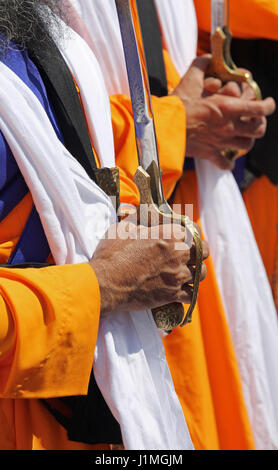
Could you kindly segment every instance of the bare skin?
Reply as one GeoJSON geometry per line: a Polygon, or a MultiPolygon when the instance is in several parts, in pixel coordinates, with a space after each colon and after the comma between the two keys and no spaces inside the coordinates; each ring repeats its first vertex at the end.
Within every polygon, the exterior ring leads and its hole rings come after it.
{"type": "Polygon", "coordinates": [[[210,58],[206,55],[195,60],[172,94],[180,97],[186,109],[187,121],[187,146],[186,155],[209,160],[217,166],[223,169],[233,169],[234,163],[223,157],[222,151],[229,148],[244,150],[246,154],[254,145],[255,140],[263,137],[266,130],[266,117],[272,114],[275,110],[275,101],[270,97],[257,102],[250,87],[244,87],[242,92],[237,84],[232,82],[222,87],[221,81],[210,78],[205,79],[205,74],[210,58]]]}
{"type": "MultiPolygon", "coordinates": [[[[114,239],[107,237],[101,241],[90,263],[95,272],[99,283],[101,298],[101,314],[111,312],[119,309],[123,311],[138,310],[155,307],[169,303],[176,302],[191,303],[191,291],[185,284],[190,283],[193,279],[196,260],[195,249],[191,244],[189,235],[186,229],[182,227],[174,234],[170,226],[166,227],[158,226],[158,236],[151,239],[151,229],[134,225],[132,228],[128,227],[129,233],[134,234],[126,240],[119,235],[114,239]],[[180,249],[176,249],[178,241],[180,249]]],[[[209,256],[207,242],[203,242],[203,260],[209,256]]],[[[125,230],[127,222],[123,221],[117,224],[117,228],[125,230]]],[[[206,268],[203,263],[202,274],[202,280],[206,274],[206,268]]],[[[114,226],[107,231],[109,236],[109,231],[114,233],[114,226]]]]}

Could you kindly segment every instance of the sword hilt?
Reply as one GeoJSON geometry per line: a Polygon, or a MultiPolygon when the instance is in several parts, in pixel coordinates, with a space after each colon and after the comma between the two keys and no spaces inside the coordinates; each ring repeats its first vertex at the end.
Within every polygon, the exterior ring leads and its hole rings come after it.
{"type": "MultiPolygon", "coordinates": [[[[222,28],[218,27],[215,31],[211,38],[211,50],[212,56],[211,61],[206,72],[206,74],[220,79],[224,84],[230,81],[234,81],[238,83],[247,83],[253,90],[257,100],[261,100],[262,96],[261,91],[258,85],[254,80],[251,73],[242,71],[236,66],[231,56],[231,46],[232,36],[230,31],[227,26],[222,28]]],[[[238,156],[243,156],[246,152],[242,150],[227,149],[222,152],[225,157],[231,160],[238,156]]]]}
{"type": "Polygon", "coordinates": [[[192,314],[197,301],[199,285],[201,276],[203,253],[201,238],[192,221],[187,216],[176,214],[165,202],[164,211],[163,206],[159,208],[154,203],[152,198],[151,183],[151,177],[143,168],[139,166],[135,175],[134,180],[138,188],[140,195],[140,208],[145,208],[145,210],[139,212],[139,220],[141,225],[148,226],[152,225],[154,219],[157,226],[160,223],[171,223],[176,222],[187,228],[191,235],[196,247],[196,262],[194,282],[186,284],[192,288],[192,300],[186,314],[182,303],[175,302],[152,309],[154,320],[158,328],[163,330],[169,332],[178,326],[184,326],[192,321],[192,314]]]}

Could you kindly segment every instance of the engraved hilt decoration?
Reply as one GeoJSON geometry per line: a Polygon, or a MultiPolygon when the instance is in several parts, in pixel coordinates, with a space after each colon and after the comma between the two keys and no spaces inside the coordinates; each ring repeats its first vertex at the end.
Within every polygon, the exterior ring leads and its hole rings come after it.
{"type": "MultiPolygon", "coordinates": [[[[229,29],[229,0],[211,0],[211,52],[212,56],[210,64],[206,72],[206,75],[218,78],[225,84],[230,81],[234,81],[238,83],[247,83],[253,90],[257,100],[262,100],[262,95],[259,86],[253,79],[252,74],[249,72],[240,70],[235,64],[231,56],[231,47],[232,35],[229,29]]],[[[244,155],[247,151],[231,149],[227,149],[222,152],[225,157],[231,160],[238,156],[244,155]]]]}
{"type": "Polygon", "coordinates": [[[191,235],[196,247],[196,263],[194,280],[193,284],[186,284],[192,293],[192,301],[186,313],[182,303],[175,303],[161,306],[151,310],[157,327],[167,332],[178,326],[183,326],[192,321],[192,315],[196,302],[201,274],[203,254],[200,234],[189,217],[174,213],[164,197],[156,138],[147,68],[141,31],[137,8],[136,0],[115,0],[119,20],[127,71],[132,105],[139,165],[134,178],[140,194],[140,207],[138,211],[139,219],[141,225],[149,226],[151,220],[155,220],[159,223],[171,223],[175,222],[187,228],[187,232],[191,235]]]}
{"type": "Polygon", "coordinates": [[[102,168],[98,168],[94,170],[95,177],[97,185],[111,198],[111,201],[117,214],[120,206],[120,182],[119,169],[115,167],[112,168],[104,167],[102,168]]]}

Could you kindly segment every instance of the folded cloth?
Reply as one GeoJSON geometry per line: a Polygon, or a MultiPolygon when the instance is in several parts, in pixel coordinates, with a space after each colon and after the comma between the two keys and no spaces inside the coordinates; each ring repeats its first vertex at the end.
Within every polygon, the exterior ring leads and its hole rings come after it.
{"type": "MultiPolygon", "coordinates": [[[[90,259],[108,227],[116,221],[116,214],[109,198],[88,176],[84,170],[59,141],[43,108],[31,90],[4,64],[0,62],[0,128],[12,151],[31,193],[38,212],[56,264],[86,262],[90,259]]],[[[101,317],[94,361],[94,372],[97,383],[108,405],[120,425],[125,449],[193,449],[192,444],[180,405],[169,372],[161,340],[150,311],[136,312],[115,312],[101,317]]],[[[77,82],[83,95],[89,82],[85,85],[83,79],[89,75],[91,81],[90,96],[85,104],[89,115],[91,104],[95,103],[94,111],[89,116],[103,165],[113,163],[113,142],[108,98],[106,98],[104,83],[92,52],[78,35],[71,31],[61,47],[76,76],[77,82]],[[105,136],[108,142],[102,146],[105,136]]]]}

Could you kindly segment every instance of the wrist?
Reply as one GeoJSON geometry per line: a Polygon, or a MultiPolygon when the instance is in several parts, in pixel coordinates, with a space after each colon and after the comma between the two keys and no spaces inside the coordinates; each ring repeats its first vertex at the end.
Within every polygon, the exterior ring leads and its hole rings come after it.
{"type": "Polygon", "coordinates": [[[109,312],[112,312],[120,308],[122,310],[126,310],[129,303],[128,288],[127,290],[126,286],[121,285],[121,282],[119,274],[115,265],[113,265],[113,260],[109,260],[109,262],[102,258],[98,259],[92,259],[89,263],[94,272],[98,282],[100,295],[100,314],[105,314],[109,312]]]}
{"type": "Polygon", "coordinates": [[[106,313],[111,309],[109,306],[109,295],[108,286],[109,282],[107,276],[107,270],[105,270],[105,263],[98,260],[92,260],[88,263],[92,269],[93,270],[97,280],[99,289],[100,297],[100,314],[106,313]],[[105,276],[104,277],[104,272],[106,272],[105,276]]]}

